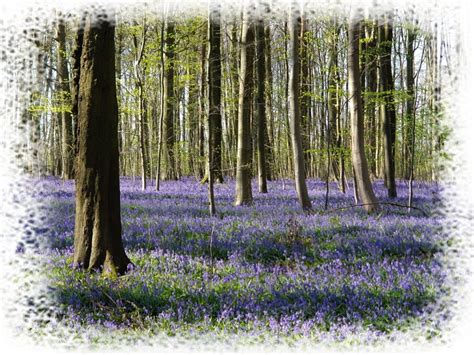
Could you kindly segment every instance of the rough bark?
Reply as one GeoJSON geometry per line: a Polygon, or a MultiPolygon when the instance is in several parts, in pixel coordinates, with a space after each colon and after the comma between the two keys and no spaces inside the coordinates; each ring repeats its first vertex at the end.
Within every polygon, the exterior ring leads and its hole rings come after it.
{"type": "Polygon", "coordinates": [[[373,191],[369,175],[367,162],[364,147],[364,128],[360,79],[359,56],[360,22],[352,18],[349,23],[348,36],[349,43],[348,56],[348,75],[349,97],[349,106],[351,125],[351,150],[355,184],[356,188],[356,194],[364,205],[364,209],[369,213],[377,211],[380,209],[378,202],[373,191]]]}
{"type": "Polygon", "coordinates": [[[250,205],[253,201],[251,183],[252,154],[250,122],[251,122],[252,88],[255,31],[254,24],[249,21],[249,9],[244,9],[242,25],[240,57],[239,97],[238,116],[238,132],[237,155],[236,180],[236,198],[235,205],[250,205]]]}
{"type": "Polygon", "coordinates": [[[124,250],[121,233],[118,140],[118,112],[116,92],[115,69],[114,26],[106,20],[100,20],[95,24],[90,17],[86,21],[81,52],[78,100],[78,132],[77,141],[78,151],[76,163],[76,208],[74,238],[74,265],[81,268],[98,270],[103,267],[104,271],[113,275],[125,273],[130,262],[124,250]]]}
{"type": "Polygon", "coordinates": [[[298,21],[298,14],[293,4],[290,12],[288,21],[289,39],[288,65],[289,67],[289,90],[288,94],[289,102],[289,119],[291,139],[293,153],[294,171],[296,189],[300,205],[305,210],[311,209],[311,202],[309,197],[305,180],[305,175],[304,152],[303,148],[300,123],[301,119],[300,106],[300,56],[298,35],[299,31],[298,21]]]}

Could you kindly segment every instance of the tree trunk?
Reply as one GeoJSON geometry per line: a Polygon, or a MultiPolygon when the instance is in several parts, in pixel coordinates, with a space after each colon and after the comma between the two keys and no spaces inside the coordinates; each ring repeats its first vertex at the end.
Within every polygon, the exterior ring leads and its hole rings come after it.
{"type": "MultiPolygon", "coordinates": [[[[61,134],[62,138],[61,144],[62,150],[62,179],[69,179],[73,178],[73,161],[74,163],[72,140],[72,117],[70,112],[69,112],[63,107],[61,111],[61,116],[62,122],[61,126],[62,130],[61,134]]],[[[64,21],[60,18],[58,25],[57,39],[59,44],[58,49],[58,78],[61,101],[64,106],[69,100],[70,93],[69,82],[69,74],[66,59],[66,31],[64,21]]]]}
{"type": "Polygon", "coordinates": [[[267,193],[267,174],[266,170],[267,166],[266,157],[266,149],[265,145],[267,136],[266,132],[265,97],[265,85],[266,81],[265,74],[265,29],[263,20],[259,20],[256,26],[257,61],[257,128],[258,176],[259,193],[267,193]]]}
{"type": "Polygon", "coordinates": [[[348,56],[348,73],[349,95],[349,106],[351,122],[351,133],[352,141],[351,146],[354,177],[357,194],[361,201],[364,205],[364,209],[369,213],[377,211],[380,209],[378,202],[373,191],[369,175],[366,157],[364,149],[364,128],[360,80],[359,55],[360,23],[352,18],[349,23],[348,36],[349,43],[348,56]]]}
{"type": "Polygon", "coordinates": [[[213,128],[209,133],[209,138],[212,142],[212,164],[211,168],[215,180],[219,183],[223,183],[222,164],[222,128],[221,105],[221,53],[220,44],[221,40],[220,9],[210,10],[209,17],[208,39],[209,43],[208,77],[209,93],[209,118],[213,122],[208,126],[213,128]]]}
{"type": "Polygon", "coordinates": [[[77,141],[78,151],[76,163],[76,209],[74,239],[74,266],[96,270],[103,267],[105,272],[113,275],[125,273],[130,262],[124,250],[121,233],[119,170],[118,147],[118,113],[115,76],[114,26],[105,20],[94,23],[90,16],[87,20],[84,33],[81,54],[78,103],[78,132],[77,141]]]}
{"type": "Polygon", "coordinates": [[[412,206],[413,196],[413,187],[414,171],[416,127],[415,114],[414,77],[414,48],[415,34],[413,30],[408,30],[408,38],[406,58],[407,67],[406,76],[407,93],[408,97],[406,105],[407,109],[408,128],[406,132],[407,142],[407,149],[410,159],[407,174],[409,181],[408,204],[410,210],[412,206]]]}
{"type": "Polygon", "coordinates": [[[272,108],[272,89],[273,85],[272,78],[271,55],[271,44],[270,27],[267,23],[265,30],[264,44],[265,52],[265,112],[267,116],[268,128],[266,132],[266,150],[265,154],[266,160],[266,166],[267,180],[271,180],[275,176],[272,176],[272,172],[276,171],[273,152],[274,142],[275,144],[274,135],[272,108]]]}
{"type": "Polygon", "coordinates": [[[395,178],[395,146],[396,118],[394,100],[393,94],[394,86],[392,74],[391,57],[391,51],[393,36],[393,29],[391,23],[387,23],[379,27],[379,34],[381,50],[380,66],[381,82],[381,88],[383,93],[384,101],[383,139],[384,143],[384,162],[387,188],[389,197],[393,198],[397,196],[395,178]]]}
{"type": "Polygon", "coordinates": [[[376,108],[376,102],[375,97],[377,90],[377,57],[376,53],[377,49],[376,31],[373,25],[369,26],[366,26],[367,31],[366,35],[367,47],[366,46],[367,53],[365,54],[366,60],[366,70],[367,86],[366,91],[367,93],[365,102],[368,131],[369,130],[367,139],[368,147],[367,151],[368,157],[369,172],[375,177],[377,176],[376,167],[376,141],[377,131],[376,108]]]}
{"type": "Polygon", "coordinates": [[[162,180],[177,180],[174,151],[175,142],[174,121],[174,109],[175,105],[174,88],[174,58],[175,36],[175,26],[173,22],[169,21],[166,26],[165,55],[165,67],[164,86],[165,90],[164,97],[164,106],[165,117],[163,126],[163,148],[165,165],[165,169],[162,173],[162,180]]]}
{"type": "Polygon", "coordinates": [[[143,33],[139,47],[137,36],[133,35],[133,41],[136,52],[134,64],[135,87],[138,93],[139,107],[138,113],[139,117],[139,126],[140,148],[141,169],[142,185],[142,190],[145,191],[147,183],[147,165],[146,142],[146,138],[145,123],[147,115],[144,88],[145,85],[144,80],[144,71],[140,67],[144,52],[146,33],[146,25],[143,23],[143,33]]]}
{"type": "Polygon", "coordinates": [[[289,115],[291,138],[293,152],[294,172],[297,195],[301,206],[305,210],[311,210],[311,202],[308,193],[305,180],[305,175],[304,152],[302,142],[300,123],[301,118],[300,109],[300,56],[298,35],[299,31],[298,21],[298,12],[292,3],[292,10],[289,14],[288,26],[289,32],[289,54],[288,58],[289,72],[289,91],[288,95],[289,101],[289,115]]]}
{"type": "Polygon", "coordinates": [[[161,167],[162,154],[163,146],[163,136],[164,138],[163,129],[165,113],[165,99],[166,101],[165,92],[165,70],[164,47],[164,42],[165,24],[163,18],[160,28],[160,87],[160,108],[159,129],[158,136],[159,140],[158,144],[157,161],[157,166],[155,186],[155,190],[160,191],[161,167]]]}
{"type": "Polygon", "coordinates": [[[251,182],[252,149],[251,142],[250,120],[252,100],[252,85],[253,69],[254,51],[255,27],[253,23],[250,23],[249,16],[250,18],[249,9],[244,9],[242,25],[241,42],[240,79],[239,77],[239,99],[238,122],[238,136],[236,178],[236,199],[235,206],[248,205],[253,202],[251,182]]]}
{"type": "Polygon", "coordinates": [[[300,17],[299,21],[300,33],[300,40],[301,45],[300,49],[301,87],[300,97],[301,127],[302,145],[304,154],[305,176],[310,176],[310,167],[311,153],[309,152],[310,148],[310,111],[311,101],[310,92],[311,94],[310,86],[309,63],[308,48],[309,44],[308,31],[308,19],[300,17]]]}

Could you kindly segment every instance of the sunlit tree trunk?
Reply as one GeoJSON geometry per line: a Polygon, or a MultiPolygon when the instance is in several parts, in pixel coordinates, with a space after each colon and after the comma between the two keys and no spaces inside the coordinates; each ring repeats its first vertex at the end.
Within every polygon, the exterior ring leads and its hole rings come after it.
{"type": "Polygon", "coordinates": [[[373,191],[369,175],[366,157],[364,149],[364,130],[363,113],[361,95],[359,56],[360,22],[354,19],[350,19],[348,34],[349,45],[348,54],[348,74],[349,96],[349,107],[351,123],[351,146],[354,177],[356,188],[356,195],[361,201],[365,210],[370,213],[380,210],[378,202],[373,191]]]}
{"type": "Polygon", "coordinates": [[[252,154],[250,122],[252,99],[252,85],[253,69],[254,51],[255,25],[250,22],[250,18],[249,8],[245,8],[243,14],[241,44],[241,50],[239,88],[238,134],[237,155],[236,182],[236,198],[235,205],[247,205],[253,202],[251,183],[252,154]]]}
{"type": "Polygon", "coordinates": [[[293,154],[295,183],[299,202],[304,211],[311,209],[311,202],[309,197],[305,180],[305,172],[304,155],[300,124],[301,119],[300,106],[300,56],[298,35],[299,31],[298,20],[299,13],[293,2],[289,16],[288,22],[289,36],[289,50],[288,54],[289,76],[289,90],[288,94],[289,104],[289,115],[291,139],[293,154]]]}
{"type": "Polygon", "coordinates": [[[84,32],[81,53],[77,108],[78,126],[77,142],[78,152],[76,162],[76,208],[74,238],[74,266],[86,269],[99,269],[103,267],[104,271],[113,275],[125,273],[130,262],[124,250],[121,233],[118,140],[118,112],[116,92],[115,69],[114,25],[106,19],[93,24],[90,16],[87,20],[84,32]]]}

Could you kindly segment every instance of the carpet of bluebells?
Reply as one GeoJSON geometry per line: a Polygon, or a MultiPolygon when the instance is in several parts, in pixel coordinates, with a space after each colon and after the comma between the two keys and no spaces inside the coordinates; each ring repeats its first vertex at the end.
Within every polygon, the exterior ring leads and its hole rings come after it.
{"type": "MultiPolygon", "coordinates": [[[[160,191],[141,191],[139,179],[121,178],[121,189],[123,237],[126,250],[134,264],[126,275],[115,279],[72,269],[74,217],[74,183],[53,178],[43,180],[44,188],[39,192],[49,209],[49,229],[44,231],[47,238],[45,273],[57,307],[56,320],[70,329],[92,326],[108,332],[144,331],[148,334],[182,335],[241,334],[263,339],[268,334],[288,339],[319,339],[323,335],[341,341],[363,329],[374,339],[414,326],[430,328],[428,336],[433,336],[433,317],[438,301],[449,292],[446,282],[447,273],[441,261],[444,247],[449,241],[440,229],[440,215],[436,213],[438,189],[434,183],[414,182],[414,204],[424,210],[425,214],[392,205],[383,205],[383,213],[368,216],[360,207],[341,209],[354,203],[351,190],[343,195],[334,184],[330,184],[329,211],[324,211],[325,183],[314,179],[307,182],[314,210],[310,215],[303,213],[296,200],[294,186],[290,180],[269,181],[269,194],[260,194],[254,184],[254,205],[246,207],[233,207],[235,182],[231,180],[215,186],[217,215],[211,218],[208,213],[207,187],[190,177],[178,181],[162,182],[160,191]]],[[[406,204],[408,190],[405,182],[398,182],[398,199],[387,200],[382,181],[376,181],[373,186],[381,201],[406,204]]]]}

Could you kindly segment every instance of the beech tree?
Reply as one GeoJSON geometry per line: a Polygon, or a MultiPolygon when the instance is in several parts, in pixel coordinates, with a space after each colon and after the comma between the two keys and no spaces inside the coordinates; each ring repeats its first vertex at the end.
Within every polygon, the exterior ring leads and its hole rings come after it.
{"type": "Polygon", "coordinates": [[[250,20],[249,8],[244,8],[241,37],[240,62],[239,93],[238,118],[237,166],[236,169],[236,198],[235,205],[247,205],[253,202],[251,182],[252,171],[251,166],[252,152],[250,122],[251,107],[253,94],[252,89],[253,66],[254,54],[255,25],[250,20]]]}
{"type": "Polygon", "coordinates": [[[311,209],[311,202],[309,197],[305,180],[305,175],[304,152],[303,148],[300,124],[301,119],[300,108],[300,56],[298,35],[299,31],[299,22],[298,18],[299,14],[294,4],[292,4],[288,19],[289,41],[288,65],[289,67],[289,90],[288,94],[289,106],[289,117],[294,167],[294,174],[297,194],[301,207],[305,210],[311,209]]]}
{"type": "Polygon", "coordinates": [[[80,58],[78,69],[77,126],[77,152],[75,176],[76,180],[76,196],[74,240],[74,266],[90,270],[96,270],[103,268],[104,272],[114,275],[125,273],[130,262],[123,248],[120,203],[118,140],[118,110],[116,93],[114,27],[112,20],[106,15],[102,14],[95,20],[90,14],[86,20],[84,32],[79,32],[77,42],[81,47],[76,49],[76,58],[80,58]]]}
{"type": "Polygon", "coordinates": [[[259,193],[267,193],[267,180],[266,143],[267,136],[266,131],[266,122],[265,107],[266,109],[265,86],[266,82],[265,75],[265,28],[263,19],[259,19],[256,25],[257,69],[257,110],[256,114],[257,124],[257,139],[258,179],[259,193]]]}
{"type": "Polygon", "coordinates": [[[163,99],[164,105],[163,109],[164,113],[163,130],[162,136],[163,138],[162,147],[164,155],[165,169],[162,173],[162,180],[177,180],[174,149],[175,145],[174,118],[175,95],[174,97],[174,60],[175,54],[174,50],[175,44],[175,25],[172,19],[168,19],[167,21],[165,37],[165,64],[165,74],[163,78],[164,84],[164,90],[163,99]]]}
{"type": "Polygon", "coordinates": [[[373,191],[369,175],[367,161],[364,148],[364,131],[363,112],[361,94],[359,59],[360,31],[361,24],[358,20],[351,18],[348,30],[348,39],[349,43],[348,54],[348,74],[349,96],[349,106],[351,126],[351,146],[353,170],[357,196],[360,198],[364,208],[368,212],[374,212],[380,209],[378,201],[373,191]]]}
{"type": "Polygon", "coordinates": [[[392,48],[393,32],[390,16],[385,17],[385,23],[379,25],[379,37],[381,50],[380,61],[380,83],[382,95],[384,99],[384,108],[382,112],[384,152],[384,168],[385,180],[388,192],[388,196],[392,198],[397,196],[395,178],[395,152],[396,116],[393,92],[394,90],[394,83],[392,73],[392,59],[391,52],[392,48]]]}

